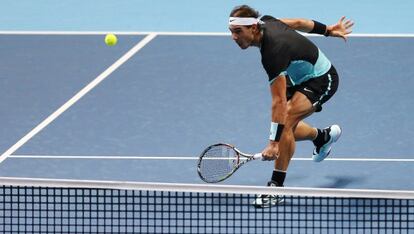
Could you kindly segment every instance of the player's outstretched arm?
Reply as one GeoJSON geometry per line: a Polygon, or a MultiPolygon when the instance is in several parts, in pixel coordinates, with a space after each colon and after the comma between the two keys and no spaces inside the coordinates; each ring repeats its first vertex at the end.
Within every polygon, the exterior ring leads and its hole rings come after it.
{"type": "Polygon", "coordinates": [[[326,36],[337,37],[343,38],[346,42],[348,34],[352,33],[352,28],[355,23],[344,16],[335,24],[327,26],[316,21],[312,20],[297,18],[290,18],[280,19],[283,23],[287,24],[291,28],[303,32],[321,34],[326,36]]]}

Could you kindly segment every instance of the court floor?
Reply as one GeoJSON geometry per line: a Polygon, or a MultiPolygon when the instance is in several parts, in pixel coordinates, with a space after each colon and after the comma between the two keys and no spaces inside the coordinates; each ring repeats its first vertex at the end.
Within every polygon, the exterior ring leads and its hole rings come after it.
{"type": "MultiPolygon", "coordinates": [[[[202,183],[196,172],[196,158],[207,145],[219,142],[228,142],[247,152],[260,152],[267,144],[270,99],[267,78],[261,66],[258,49],[240,50],[227,35],[180,35],[124,34],[119,36],[119,43],[113,47],[104,46],[102,34],[0,34],[2,48],[0,68],[0,90],[2,94],[0,122],[2,161],[0,168],[0,176],[55,178],[99,179],[188,183],[202,183]]],[[[414,189],[411,173],[414,167],[414,152],[412,148],[414,102],[411,96],[411,88],[414,84],[412,62],[414,37],[351,37],[347,43],[334,38],[310,37],[328,56],[340,74],[340,86],[338,92],[324,107],[323,111],[310,117],[308,122],[318,127],[325,127],[335,123],[341,125],[344,131],[341,139],[334,147],[331,158],[321,163],[311,162],[312,143],[298,142],[294,159],[291,163],[285,186],[392,189],[414,189]]],[[[255,162],[244,167],[225,184],[264,185],[271,176],[273,162],[255,162]]]]}

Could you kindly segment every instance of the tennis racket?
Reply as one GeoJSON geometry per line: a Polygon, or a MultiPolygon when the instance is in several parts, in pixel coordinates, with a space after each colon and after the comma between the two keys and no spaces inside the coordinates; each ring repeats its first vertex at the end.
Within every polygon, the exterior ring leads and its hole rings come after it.
{"type": "Polygon", "coordinates": [[[210,146],[205,149],[201,154],[199,158],[198,163],[197,170],[199,175],[202,180],[208,183],[215,183],[220,182],[228,178],[236,172],[241,166],[250,161],[258,159],[262,159],[262,154],[260,153],[254,155],[243,153],[233,146],[229,144],[222,143],[218,143],[210,146]]]}

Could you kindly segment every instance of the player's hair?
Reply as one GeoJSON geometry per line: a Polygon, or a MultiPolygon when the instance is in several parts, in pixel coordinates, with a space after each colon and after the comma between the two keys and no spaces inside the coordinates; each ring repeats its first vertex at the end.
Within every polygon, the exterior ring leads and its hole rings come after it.
{"type": "MultiPolygon", "coordinates": [[[[251,7],[247,5],[242,5],[234,7],[230,14],[230,17],[251,17],[258,18],[260,17],[260,13],[258,11],[251,7]]],[[[262,30],[261,24],[257,24],[259,30],[262,30]]],[[[245,26],[248,27],[252,27],[250,26],[245,26]]]]}
{"type": "Polygon", "coordinates": [[[242,5],[234,7],[230,14],[230,17],[252,17],[257,18],[261,15],[260,14],[258,11],[251,7],[247,5],[242,5]]]}

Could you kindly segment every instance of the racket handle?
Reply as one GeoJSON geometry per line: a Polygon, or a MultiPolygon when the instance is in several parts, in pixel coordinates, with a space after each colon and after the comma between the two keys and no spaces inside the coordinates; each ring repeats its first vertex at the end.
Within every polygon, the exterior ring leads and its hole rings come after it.
{"type": "Polygon", "coordinates": [[[263,158],[262,153],[257,153],[253,155],[253,157],[255,160],[260,159],[262,159],[263,158]]]}

